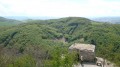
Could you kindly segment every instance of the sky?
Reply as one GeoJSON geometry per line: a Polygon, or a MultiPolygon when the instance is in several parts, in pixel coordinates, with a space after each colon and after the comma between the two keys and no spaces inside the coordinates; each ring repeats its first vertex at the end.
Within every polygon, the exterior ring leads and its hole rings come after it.
{"type": "Polygon", "coordinates": [[[81,17],[94,17],[111,16],[120,16],[120,0],[0,0],[0,16],[42,16],[59,17],[66,17],[70,16],[81,17]]]}

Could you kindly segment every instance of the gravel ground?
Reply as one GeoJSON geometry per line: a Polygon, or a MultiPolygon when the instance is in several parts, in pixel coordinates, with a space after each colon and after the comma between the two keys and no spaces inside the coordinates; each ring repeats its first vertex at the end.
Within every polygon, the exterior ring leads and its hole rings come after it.
{"type": "MultiPolygon", "coordinates": [[[[83,67],[100,67],[102,66],[97,66],[96,64],[92,63],[83,63],[84,66],[83,67]]],[[[81,65],[82,64],[76,64],[78,65],[74,65],[74,67],[82,67],[81,65]]]]}
{"type": "MultiPolygon", "coordinates": [[[[101,67],[102,66],[98,66],[94,63],[83,63],[84,66],[83,67],[101,67]]],[[[108,65],[103,66],[105,67],[114,67],[114,65],[112,64],[108,65]]],[[[74,65],[74,67],[82,67],[81,65],[82,64],[76,64],[78,65],[74,65]]]]}

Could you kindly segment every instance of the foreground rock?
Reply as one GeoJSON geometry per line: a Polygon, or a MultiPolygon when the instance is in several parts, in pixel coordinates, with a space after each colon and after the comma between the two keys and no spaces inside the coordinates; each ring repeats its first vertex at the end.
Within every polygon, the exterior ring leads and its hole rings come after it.
{"type": "Polygon", "coordinates": [[[83,56],[83,60],[86,61],[92,62],[95,61],[95,45],[89,44],[82,44],[76,43],[72,45],[69,47],[69,50],[77,50],[79,54],[79,57],[83,56]]]}
{"type": "MultiPolygon", "coordinates": [[[[113,64],[109,61],[106,60],[100,57],[96,57],[95,54],[95,45],[89,44],[84,44],[76,43],[72,45],[69,47],[70,52],[71,51],[75,51],[74,50],[78,52],[79,56],[79,58],[80,60],[82,55],[83,58],[84,63],[83,61],[83,63],[84,67],[115,67],[114,64],[113,64]]],[[[76,67],[82,67],[80,63],[76,65],[73,66],[76,67]]]]}

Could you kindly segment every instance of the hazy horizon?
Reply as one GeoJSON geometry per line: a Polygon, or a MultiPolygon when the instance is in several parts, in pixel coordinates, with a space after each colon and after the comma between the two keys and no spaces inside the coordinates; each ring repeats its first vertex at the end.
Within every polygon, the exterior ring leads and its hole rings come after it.
{"type": "Polygon", "coordinates": [[[56,17],[67,17],[71,16],[78,17],[96,17],[113,16],[120,16],[120,0],[0,0],[0,16],[39,16],[56,17]]]}

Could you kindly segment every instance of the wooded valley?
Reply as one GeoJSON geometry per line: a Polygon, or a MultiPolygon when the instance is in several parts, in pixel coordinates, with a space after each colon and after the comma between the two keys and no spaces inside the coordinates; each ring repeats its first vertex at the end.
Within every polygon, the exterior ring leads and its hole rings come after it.
{"type": "Polygon", "coordinates": [[[5,18],[0,17],[2,20],[2,22],[0,18],[0,67],[72,67],[73,64],[77,63],[77,53],[75,52],[69,52],[68,47],[69,49],[69,46],[75,43],[81,43],[94,44],[96,47],[96,56],[102,57],[105,58],[118,66],[120,66],[120,24],[104,23],[93,21],[89,19],[81,17],[69,17],[57,19],[43,20],[27,20],[25,23],[21,21],[13,20],[11,21],[5,18]]]}

